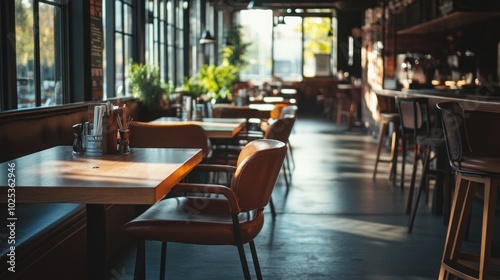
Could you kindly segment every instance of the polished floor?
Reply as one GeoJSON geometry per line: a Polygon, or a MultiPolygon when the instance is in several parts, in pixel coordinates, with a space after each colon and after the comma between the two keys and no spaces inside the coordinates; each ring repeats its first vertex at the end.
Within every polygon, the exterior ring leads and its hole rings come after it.
{"type": "MultiPolygon", "coordinates": [[[[404,212],[408,190],[391,189],[388,179],[388,167],[381,163],[377,180],[372,181],[376,144],[376,139],[361,129],[338,128],[330,121],[317,117],[300,116],[290,140],[293,147],[295,163],[292,185],[287,193],[283,178],[279,178],[273,196],[278,215],[273,223],[268,208],[265,226],[255,241],[264,279],[287,279],[394,280],[399,279],[416,280],[437,279],[446,230],[442,216],[431,214],[431,204],[422,203],[411,234],[407,233],[408,216],[404,212]]],[[[242,272],[236,247],[230,246],[208,246],[177,244],[171,243],[168,248],[167,265],[167,279],[243,279],[242,272]]],[[[132,279],[136,249],[132,245],[123,251],[122,258],[117,260],[110,272],[110,279],[132,279]]],[[[160,242],[147,242],[147,279],[158,279],[160,242]]],[[[254,274],[248,245],[247,252],[253,278],[254,274]]]]}

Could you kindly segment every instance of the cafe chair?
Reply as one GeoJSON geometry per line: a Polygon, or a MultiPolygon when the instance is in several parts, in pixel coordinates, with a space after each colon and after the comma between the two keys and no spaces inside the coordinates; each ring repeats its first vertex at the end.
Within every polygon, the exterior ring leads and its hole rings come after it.
{"type": "Polygon", "coordinates": [[[201,148],[205,158],[209,157],[211,152],[210,141],[205,131],[201,126],[194,124],[172,123],[154,123],[133,121],[129,127],[130,132],[129,139],[129,144],[131,148],[143,148],[147,147],[162,148],[201,148]]]}
{"type": "Polygon", "coordinates": [[[265,139],[253,141],[245,146],[239,155],[235,172],[232,178],[230,188],[221,185],[180,183],[173,188],[173,192],[191,194],[195,193],[216,194],[222,195],[224,198],[209,196],[202,197],[189,195],[164,199],[151,207],[138,217],[122,226],[124,231],[140,240],[137,253],[135,279],[143,279],[145,275],[145,245],[144,240],[151,240],[162,241],[161,266],[160,278],[165,279],[166,251],[168,242],[184,243],[206,245],[233,245],[237,247],[245,279],[250,279],[250,274],[243,244],[249,243],[257,278],[262,279],[261,273],[254,241],[264,225],[264,208],[268,203],[286,154],[286,145],[281,141],[265,139]]]}
{"type": "MultiPolygon", "coordinates": [[[[265,132],[264,139],[271,139],[280,141],[284,143],[288,146],[289,144],[289,137],[293,128],[296,118],[292,116],[288,115],[275,121],[270,125],[267,128],[265,132]]],[[[284,161],[282,166],[283,176],[285,182],[287,193],[288,191],[292,180],[289,154],[288,152],[289,150],[287,146],[287,153],[284,161]]],[[[270,208],[273,221],[276,217],[276,213],[273,201],[271,196],[270,203],[270,208]]]]}
{"type": "Polygon", "coordinates": [[[457,102],[445,102],[436,104],[441,116],[450,167],[456,174],[456,180],[450,217],[439,275],[439,279],[452,279],[452,275],[464,279],[499,279],[499,274],[492,275],[489,270],[493,264],[498,268],[500,264],[500,260],[491,256],[492,244],[498,185],[500,184],[500,154],[494,151],[498,150],[498,138],[489,140],[484,138],[489,133],[497,134],[497,130],[490,133],[493,114],[498,118],[498,114],[490,113],[490,117],[480,118],[474,116],[488,113],[473,111],[465,112],[457,102]],[[475,197],[481,197],[483,202],[482,213],[481,239],[477,254],[468,253],[462,250],[462,244],[469,228],[470,215],[475,197]],[[488,141],[495,147],[487,145],[488,141]],[[488,131],[486,126],[488,121],[488,131]]]}
{"type": "MultiPolygon", "coordinates": [[[[288,105],[284,107],[283,107],[280,113],[280,118],[284,118],[285,117],[290,116],[295,118],[296,121],[297,117],[297,114],[298,106],[294,105],[288,105]]],[[[295,163],[293,153],[293,147],[289,141],[288,143],[288,152],[287,156],[289,156],[291,161],[291,167],[294,168],[295,168],[295,163]]],[[[292,128],[292,133],[294,132],[294,128],[292,128]]]]}
{"type": "Polygon", "coordinates": [[[212,139],[213,149],[213,156],[215,161],[225,164],[235,162],[239,153],[244,146],[251,141],[258,139],[262,139],[264,136],[264,131],[261,129],[262,125],[261,112],[256,109],[246,107],[228,106],[229,107],[223,106],[213,108],[213,118],[242,118],[246,120],[245,127],[241,130],[231,139],[212,139]]]}
{"type": "Polygon", "coordinates": [[[378,172],[378,167],[379,163],[389,163],[390,179],[392,183],[392,187],[395,188],[397,179],[397,168],[399,144],[401,135],[400,130],[400,117],[395,104],[395,99],[392,97],[384,96],[377,94],[377,98],[380,115],[380,119],[378,141],[376,156],[372,178],[374,180],[376,180],[376,176],[378,172]],[[392,132],[390,133],[391,141],[391,150],[389,159],[383,158],[381,157],[382,149],[385,145],[386,137],[392,127],[392,132]]]}
{"type": "MultiPolygon", "coordinates": [[[[288,145],[290,136],[295,122],[296,118],[292,116],[285,116],[285,117],[278,119],[268,126],[265,132],[264,139],[271,139],[278,140],[288,145]]],[[[291,175],[290,160],[287,152],[283,166],[283,173],[287,189],[288,190],[291,183],[291,175]]]]}
{"type": "Polygon", "coordinates": [[[429,180],[431,176],[438,178],[438,176],[445,181],[446,177],[445,171],[434,168],[430,168],[431,162],[436,158],[435,156],[440,148],[444,146],[444,141],[441,137],[432,135],[432,126],[430,113],[428,104],[429,100],[426,98],[405,98],[397,97],[397,103],[400,115],[402,139],[402,151],[403,155],[401,181],[402,187],[404,183],[404,172],[409,145],[413,145],[413,160],[412,169],[408,199],[406,207],[406,213],[410,215],[408,226],[408,232],[411,233],[412,231],[420,199],[424,191],[429,192],[429,180]],[[414,200],[416,178],[418,166],[420,161],[422,162],[422,171],[416,198],[414,200]]]}

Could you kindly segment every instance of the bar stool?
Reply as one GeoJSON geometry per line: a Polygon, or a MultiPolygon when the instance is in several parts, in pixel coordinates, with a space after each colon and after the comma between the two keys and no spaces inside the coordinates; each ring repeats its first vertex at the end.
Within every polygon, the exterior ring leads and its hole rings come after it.
{"type": "Polygon", "coordinates": [[[376,178],[379,162],[390,163],[389,167],[390,173],[390,179],[394,188],[396,185],[398,151],[400,135],[399,129],[400,125],[400,117],[395,106],[394,98],[377,94],[378,105],[380,112],[380,124],[378,145],[373,175],[373,180],[377,179],[376,178]],[[389,159],[380,159],[381,152],[389,126],[393,126],[393,130],[391,138],[391,154],[389,159]]]}
{"type": "MultiPolygon", "coordinates": [[[[499,260],[491,257],[491,253],[493,234],[493,228],[497,195],[497,188],[500,183],[500,155],[491,149],[486,149],[482,152],[477,150],[483,148],[471,145],[476,139],[485,137],[476,133],[469,133],[464,117],[464,112],[459,104],[455,102],[445,102],[437,104],[442,120],[449,161],[451,167],[457,174],[451,213],[441,265],[439,279],[447,279],[452,275],[465,279],[488,279],[490,266],[492,264],[500,265],[499,260]],[[462,243],[466,234],[473,202],[479,185],[483,185],[483,191],[482,228],[479,255],[462,252],[462,243]]],[[[471,121],[473,113],[478,111],[468,111],[468,125],[482,127],[483,122],[471,121]]]]}

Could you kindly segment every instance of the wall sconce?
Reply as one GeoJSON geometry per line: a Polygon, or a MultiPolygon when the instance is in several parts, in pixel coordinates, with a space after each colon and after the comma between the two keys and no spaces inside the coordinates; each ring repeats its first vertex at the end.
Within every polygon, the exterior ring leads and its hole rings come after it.
{"type": "Polygon", "coordinates": [[[204,44],[211,44],[215,43],[215,39],[212,36],[208,30],[205,30],[202,35],[200,39],[199,43],[203,45],[204,44]]]}

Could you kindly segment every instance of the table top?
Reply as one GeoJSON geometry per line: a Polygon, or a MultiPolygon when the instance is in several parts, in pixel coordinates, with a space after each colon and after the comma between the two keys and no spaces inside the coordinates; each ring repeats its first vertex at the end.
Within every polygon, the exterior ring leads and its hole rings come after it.
{"type": "Polygon", "coordinates": [[[152,123],[178,123],[195,124],[200,126],[206,131],[208,138],[232,138],[245,126],[246,122],[246,118],[205,118],[201,121],[182,121],[177,118],[169,117],[163,117],[152,121],[152,123]]]}
{"type": "Polygon", "coordinates": [[[125,155],[113,154],[96,157],[90,157],[82,155],[73,155],[71,146],[58,146],[44,150],[0,164],[0,177],[5,179],[0,184],[0,202],[6,202],[11,188],[6,184],[15,183],[15,203],[40,203],[47,202],[97,204],[153,204],[163,197],[203,159],[201,149],[175,149],[133,148],[130,153],[125,155]],[[15,176],[15,182],[6,180],[12,171],[15,176]],[[15,170],[8,169],[15,163],[15,170]]]}

